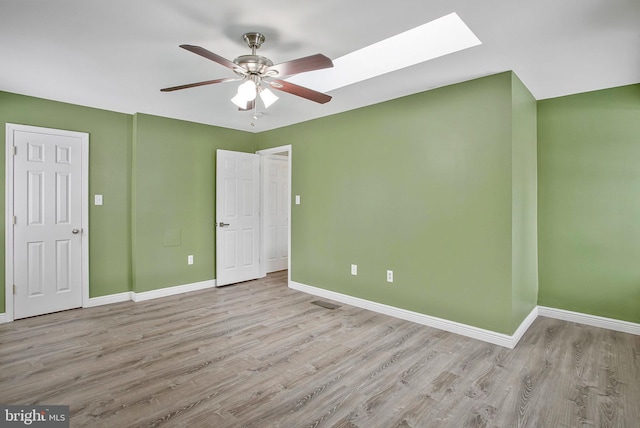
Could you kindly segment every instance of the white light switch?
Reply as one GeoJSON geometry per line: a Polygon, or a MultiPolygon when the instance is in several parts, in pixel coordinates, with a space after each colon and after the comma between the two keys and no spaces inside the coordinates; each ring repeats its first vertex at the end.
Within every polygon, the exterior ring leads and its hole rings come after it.
{"type": "Polygon", "coordinates": [[[103,195],[97,195],[97,193],[94,197],[95,201],[95,205],[103,205],[103,195]]]}
{"type": "Polygon", "coordinates": [[[357,276],[357,265],[355,264],[351,264],[351,275],[357,276]]]}
{"type": "Polygon", "coordinates": [[[295,203],[296,205],[300,205],[300,195],[296,195],[295,198],[295,203]]]}
{"type": "Polygon", "coordinates": [[[194,261],[193,255],[188,255],[188,265],[193,265],[194,261]]]}

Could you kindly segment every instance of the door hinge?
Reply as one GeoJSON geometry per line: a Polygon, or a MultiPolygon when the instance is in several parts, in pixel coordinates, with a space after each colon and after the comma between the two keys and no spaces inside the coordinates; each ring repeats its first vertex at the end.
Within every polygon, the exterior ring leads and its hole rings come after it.
{"type": "Polygon", "coordinates": [[[17,293],[17,288],[15,284],[13,286],[13,294],[16,295],[17,293]]]}
{"type": "Polygon", "coordinates": [[[16,156],[17,154],[17,146],[13,146],[13,155],[16,156]]]}
{"type": "Polygon", "coordinates": [[[17,223],[17,218],[15,215],[12,217],[12,221],[13,225],[16,225],[17,223]]]}

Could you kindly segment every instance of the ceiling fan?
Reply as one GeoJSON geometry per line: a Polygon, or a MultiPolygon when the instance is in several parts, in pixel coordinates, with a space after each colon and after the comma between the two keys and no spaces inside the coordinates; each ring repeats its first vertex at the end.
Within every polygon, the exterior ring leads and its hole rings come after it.
{"type": "Polygon", "coordinates": [[[243,111],[255,109],[257,96],[259,95],[267,108],[278,99],[266,86],[304,98],[322,104],[330,101],[332,97],[326,94],[282,80],[279,78],[310,71],[333,67],[332,60],[321,54],[317,54],[273,65],[270,59],[256,54],[257,49],[265,42],[265,36],[256,32],[251,32],[243,35],[244,40],[252,51],[251,55],[242,55],[230,61],[199,46],[187,45],[180,45],[180,47],[213,61],[234,71],[240,77],[236,78],[224,78],[193,83],[161,89],[162,92],[168,92],[195,87],[232,81],[243,80],[236,95],[231,100],[243,111]]]}

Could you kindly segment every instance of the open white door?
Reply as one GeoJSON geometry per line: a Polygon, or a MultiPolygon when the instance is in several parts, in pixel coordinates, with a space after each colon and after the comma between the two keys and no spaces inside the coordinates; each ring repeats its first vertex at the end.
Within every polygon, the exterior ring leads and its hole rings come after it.
{"type": "Polygon", "coordinates": [[[260,217],[259,213],[260,197],[260,157],[254,154],[221,150],[217,150],[216,169],[216,286],[220,286],[258,278],[260,274],[260,217]]]}
{"type": "Polygon", "coordinates": [[[74,308],[82,307],[86,276],[85,256],[87,242],[86,193],[85,180],[88,144],[88,134],[8,124],[7,129],[7,143],[9,147],[7,192],[11,195],[7,207],[11,222],[8,230],[7,248],[8,280],[15,284],[14,289],[8,296],[8,306],[13,296],[14,319],[74,308]]]}

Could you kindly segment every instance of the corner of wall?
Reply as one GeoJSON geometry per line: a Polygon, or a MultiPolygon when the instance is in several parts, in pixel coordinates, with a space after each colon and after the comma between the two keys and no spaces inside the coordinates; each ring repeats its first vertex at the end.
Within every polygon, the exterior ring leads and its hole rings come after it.
{"type": "Polygon", "coordinates": [[[515,73],[511,72],[512,123],[512,328],[516,329],[537,305],[538,287],[537,205],[537,111],[536,100],[515,73]]]}
{"type": "Polygon", "coordinates": [[[131,170],[131,188],[130,192],[131,196],[131,211],[130,215],[131,227],[131,240],[130,244],[131,258],[131,291],[135,292],[137,288],[136,262],[137,250],[136,240],[137,234],[136,212],[137,206],[136,202],[137,194],[137,153],[138,131],[138,123],[139,113],[135,113],[133,116],[132,137],[131,170]]]}

